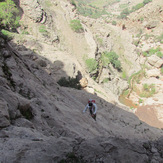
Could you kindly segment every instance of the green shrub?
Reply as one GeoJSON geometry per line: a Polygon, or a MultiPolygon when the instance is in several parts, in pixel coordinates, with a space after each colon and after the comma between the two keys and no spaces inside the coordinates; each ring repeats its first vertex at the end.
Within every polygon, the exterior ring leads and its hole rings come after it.
{"type": "Polygon", "coordinates": [[[127,79],[127,75],[125,71],[122,72],[122,77],[123,79],[127,79]]]}
{"type": "Polygon", "coordinates": [[[127,8],[123,10],[120,15],[120,18],[124,19],[128,17],[126,16],[130,14],[130,12],[128,8],[127,8]]]}
{"type": "Polygon", "coordinates": [[[89,16],[87,17],[96,18],[94,19],[101,17],[103,15],[109,15],[109,13],[105,11],[107,10],[103,9],[105,8],[101,9],[98,7],[94,6],[89,3],[88,6],[86,3],[88,2],[82,1],[79,3],[78,2],[77,9],[78,13],[84,16],[89,16]]]}
{"type": "Polygon", "coordinates": [[[134,40],[133,43],[137,48],[138,44],[139,46],[140,40],[134,40]]]}
{"type": "Polygon", "coordinates": [[[139,104],[142,103],[143,103],[143,99],[140,99],[139,97],[139,104]]]}
{"type": "Polygon", "coordinates": [[[112,63],[115,68],[120,71],[121,69],[121,62],[118,60],[116,60],[112,63]]]}
{"type": "Polygon", "coordinates": [[[61,86],[74,88],[77,89],[81,89],[81,84],[80,86],[79,80],[78,80],[75,78],[68,77],[68,79],[64,77],[62,77],[57,83],[61,86]]]}
{"type": "Polygon", "coordinates": [[[129,93],[129,89],[126,90],[122,92],[124,93],[121,95],[124,95],[126,97],[129,93]]]}
{"type": "Polygon", "coordinates": [[[41,33],[45,33],[43,34],[47,33],[46,26],[45,25],[41,25],[39,28],[39,32],[41,33]]]}
{"type": "Polygon", "coordinates": [[[138,81],[145,76],[145,71],[143,69],[139,71],[135,73],[134,73],[130,76],[128,80],[129,86],[131,89],[133,87],[133,83],[136,81],[138,81]]]}
{"type": "Polygon", "coordinates": [[[141,16],[140,21],[143,22],[144,20],[143,16],[142,18],[141,16]]]}
{"type": "Polygon", "coordinates": [[[155,49],[151,48],[148,52],[149,56],[150,56],[157,53],[160,49],[159,48],[155,49]]]}
{"type": "MultiPolygon", "coordinates": [[[[127,8],[122,11],[120,15],[120,19],[121,18],[123,19],[128,17],[126,16],[133,12],[137,10],[138,10],[143,7],[148,3],[152,1],[153,0],[144,0],[143,3],[140,3],[132,7],[132,9],[130,10],[127,8]]],[[[141,21],[142,21],[142,20],[141,19],[141,21]]]]}
{"type": "Polygon", "coordinates": [[[132,7],[132,12],[133,12],[140,9],[141,8],[145,6],[145,4],[144,3],[140,3],[136,5],[137,6],[132,7]]]}
{"type": "Polygon", "coordinates": [[[154,94],[156,93],[155,86],[156,85],[152,84],[148,85],[146,82],[143,86],[143,89],[141,94],[139,95],[142,97],[150,97],[154,94]]]}
{"type": "Polygon", "coordinates": [[[2,29],[1,31],[5,38],[5,39],[10,40],[14,37],[14,34],[6,30],[2,29]]]}
{"type": "Polygon", "coordinates": [[[84,30],[81,23],[80,24],[80,20],[71,20],[70,25],[71,29],[74,31],[78,33],[85,31],[84,30]]]}
{"type": "Polygon", "coordinates": [[[104,83],[108,83],[110,81],[108,80],[110,79],[106,78],[101,82],[104,83]]]}
{"type": "Polygon", "coordinates": [[[97,35],[96,38],[99,45],[102,46],[103,44],[103,39],[101,38],[97,35]]]}
{"type": "Polygon", "coordinates": [[[96,60],[92,58],[90,58],[86,60],[86,65],[88,69],[89,72],[92,72],[97,69],[98,64],[96,60]]]}
{"type": "Polygon", "coordinates": [[[20,33],[22,34],[29,35],[29,32],[25,30],[24,30],[20,33]]]}
{"type": "Polygon", "coordinates": [[[104,52],[107,54],[105,54],[109,59],[110,62],[113,66],[115,68],[119,71],[122,69],[121,64],[122,63],[118,60],[119,56],[114,52],[104,52]]]}
{"type": "Polygon", "coordinates": [[[156,53],[158,57],[163,58],[163,53],[159,51],[159,52],[156,53]]]}
{"type": "Polygon", "coordinates": [[[163,74],[163,65],[161,68],[161,74],[163,74]]]}
{"type": "Polygon", "coordinates": [[[121,4],[118,6],[122,9],[127,8],[128,4],[121,4]]]}
{"type": "Polygon", "coordinates": [[[150,2],[152,2],[152,0],[144,0],[143,2],[145,5],[149,3],[150,2]]]}
{"type": "Polygon", "coordinates": [[[70,0],[70,2],[74,7],[75,5],[75,9],[77,7],[75,1],[74,0],[70,0]]]}
{"type": "Polygon", "coordinates": [[[159,57],[161,58],[163,55],[161,51],[160,52],[160,48],[155,48],[157,49],[152,48],[151,49],[142,53],[144,55],[142,56],[148,57],[155,54],[159,57]]]}
{"type": "Polygon", "coordinates": [[[19,22],[20,18],[18,15],[19,11],[16,6],[14,2],[11,0],[7,0],[4,2],[0,2],[0,21],[1,19],[0,23],[4,28],[9,29],[17,28],[19,26],[19,22]]]}
{"type": "Polygon", "coordinates": [[[163,43],[163,32],[161,35],[156,38],[156,42],[157,41],[161,43],[163,43]]]}
{"type": "Polygon", "coordinates": [[[102,62],[102,65],[105,67],[107,67],[110,62],[109,58],[107,57],[107,53],[105,52],[106,53],[102,53],[101,58],[100,58],[102,62]]]}
{"type": "Polygon", "coordinates": [[[116,27],[117,23],[116,21],[112,21],[112,25],[115,25],[116,27]]]}

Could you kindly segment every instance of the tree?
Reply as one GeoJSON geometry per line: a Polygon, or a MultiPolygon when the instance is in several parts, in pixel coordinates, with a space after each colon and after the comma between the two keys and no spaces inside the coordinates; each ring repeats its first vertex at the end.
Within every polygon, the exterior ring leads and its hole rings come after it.
{"type": "Polygon", "coordinates": [[[5,28],[10,29],[17,28],[19,26],[19,22],[20,18],[21,17],[17,16],[19,12],[19,11],[16,6],[14,2],[11,0],[5,0],[5,1],[0,3],[0,21],[1,19],[0,25],[1,25],[5,28]]]}

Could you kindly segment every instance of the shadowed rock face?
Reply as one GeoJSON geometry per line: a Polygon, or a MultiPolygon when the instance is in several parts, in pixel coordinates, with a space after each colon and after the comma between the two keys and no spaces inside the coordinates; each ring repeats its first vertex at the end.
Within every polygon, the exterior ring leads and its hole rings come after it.
{"type": "MultiPolygon", "coordinates": [[[[67,161],[100,162],[135,162],[136,159],[139,162],[156,161],[160,162],[163,161],[162,146],[162,131],[151,127],[139,121],[137,117],[125,110],[106,101],[95,95],[91,95],[83,90],[78,90],[67,88],[62,88],[53,80],[53,76],[46,72],[47,67],[39,65],[39,62],[35,62],[37,55],[33,56],[27,55],[23,56],[15,51],[9,44],[5,44],[0,50],[0,104],[1,108],[0,115],[0,126],[1,130],[0,135],[0,161],[9,163],[14,162],[29,162],[33,163],[38,162],[54,162],[67,161]],[[83,116],[82,112],[90,96],[95,99],[98,107],[97,122],[96,122],[90,117],[87,111],[83,116]],[[8,57],[1,52],[5,49],[8,52],[8,57]]],[[[55,65],[49,62],[51,68],[55,67],[55,65]]],[[[47,61],[43,57],[42,60],[47,61]]]]}

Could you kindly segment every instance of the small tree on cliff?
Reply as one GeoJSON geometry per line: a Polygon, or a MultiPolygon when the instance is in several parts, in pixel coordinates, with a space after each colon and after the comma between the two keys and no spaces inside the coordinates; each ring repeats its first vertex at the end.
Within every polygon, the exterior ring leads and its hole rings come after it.
{"type": "Polygon", "coordinates": [[[10,29],[17,28],[19,26],[19,22],[20,18],[18,15],[19,11],[16,6],[14,2],[11,0],[5,0],[4,2],[0,2],[0,24],[3,28],[10,29]]]}

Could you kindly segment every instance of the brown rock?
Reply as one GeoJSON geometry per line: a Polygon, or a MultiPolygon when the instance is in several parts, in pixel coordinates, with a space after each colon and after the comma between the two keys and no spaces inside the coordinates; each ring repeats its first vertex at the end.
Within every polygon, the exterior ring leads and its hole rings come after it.
{"type": "Polygon", "coordinates": [[[87,87],[88,83],[88,82],[87,78],[83,78],[80,80],[80,84],[82,88],[83,88],[87,87]]]}

